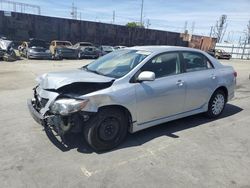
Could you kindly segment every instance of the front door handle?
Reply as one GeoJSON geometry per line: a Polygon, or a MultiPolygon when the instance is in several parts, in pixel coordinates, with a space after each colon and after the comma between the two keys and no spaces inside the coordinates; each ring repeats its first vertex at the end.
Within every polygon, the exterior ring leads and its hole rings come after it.
{"type": "Polygon", "coordinates": [[[215,77],[217,76],[213,75],[210,77],[214,80],[217,78],[215,77]]]}
{"type": "Polygon", "coordinates": [[[179,79],[176,83],[177,86],[183,86],[184,85],[184,81],[180,80],[179,79]]]}

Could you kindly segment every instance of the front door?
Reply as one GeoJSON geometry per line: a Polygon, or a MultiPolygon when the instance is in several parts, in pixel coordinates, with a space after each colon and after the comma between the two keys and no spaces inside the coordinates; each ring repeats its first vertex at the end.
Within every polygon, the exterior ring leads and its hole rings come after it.
{"type": "Polygon", "coordinates": [[[141,71],[151,71],[155,73],[156,77],[155,81],[145,81],[141,83],[136,83],[136,95],[137,117],[137,121],[138,125],[151,122],[152,121],[178,114],[183,112],[183,109],[185,101],[185,89],[186,87],[183,81],[183,76],[181,73],[181,64],[179,54],[175,52],[169,52],[157,56],[145,64],[141,69],[141,71]]]}

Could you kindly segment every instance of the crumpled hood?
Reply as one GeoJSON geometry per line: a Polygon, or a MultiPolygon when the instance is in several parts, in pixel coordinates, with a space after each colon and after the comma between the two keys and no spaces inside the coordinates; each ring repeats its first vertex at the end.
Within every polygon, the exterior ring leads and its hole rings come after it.
{"type": "Polygon", "coordinates": [[[55,72],[49,73],[44,74],[36,79],[39,85],[44,89],[55,89],[55,90],[61,87],[74,83],[84,82],[91,83],[105,83],[110,82],[115,79],[113,78],[104,76],[96,74],[97,73],[88,72],[82,69],[78,69],[76,70],[59,72],[55,72]]]}

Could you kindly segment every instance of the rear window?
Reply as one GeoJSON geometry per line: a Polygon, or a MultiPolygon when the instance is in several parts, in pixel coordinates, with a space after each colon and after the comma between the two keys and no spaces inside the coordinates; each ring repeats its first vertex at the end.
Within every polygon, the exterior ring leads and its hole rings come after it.
{"type": "Polygon", "coordinates": [[[185,64],[186,72],[191,72],[196,71],[205,70],[213,68],[213,67],[211,63],[208,59],[207,57],[200,53],[192,52],[184,52],[182,53],[183,55],[184,62],[185,64]]]}

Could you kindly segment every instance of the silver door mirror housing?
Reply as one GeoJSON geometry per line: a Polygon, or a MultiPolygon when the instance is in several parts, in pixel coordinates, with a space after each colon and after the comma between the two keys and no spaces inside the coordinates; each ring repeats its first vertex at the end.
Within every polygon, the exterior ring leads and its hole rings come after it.
{"type": "Polygon", "coordinates": [[[140,73],[137,79],[137,81],[141,82],[146,81],[154,81],[155,79],[155,73],[150,71],[144,71],[140,73]]]}

